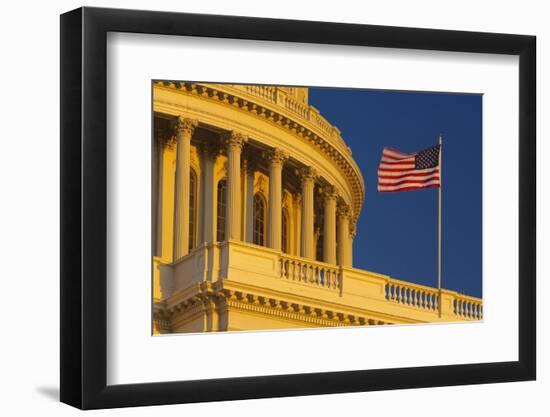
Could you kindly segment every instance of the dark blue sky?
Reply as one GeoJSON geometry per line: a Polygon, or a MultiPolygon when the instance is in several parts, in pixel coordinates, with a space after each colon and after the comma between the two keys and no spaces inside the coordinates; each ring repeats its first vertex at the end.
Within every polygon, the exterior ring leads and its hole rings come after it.
{"type": "Polygon", "coordinates": [[[443,133],[442,174],[443,187],[442,248],[442,287],[481,297],[482,293],[482,95],[378,91],[353,89],[309,88],[309,102],[320,110],[324,117],[339,128],[364,176],[366,188],[366,199],[359,219],[354,246],[354,267],[389,275],[395,278],[437,287],[437,188],[399,193],[378,193],[377,188],[377,170],[383,147],[390,146],[404,152],[414,152],[437,144],[439,132],[443,133]]]}

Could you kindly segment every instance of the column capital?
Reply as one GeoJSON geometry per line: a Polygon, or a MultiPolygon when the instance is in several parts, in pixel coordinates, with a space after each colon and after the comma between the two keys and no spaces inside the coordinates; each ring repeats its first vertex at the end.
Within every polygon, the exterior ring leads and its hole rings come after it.
{"type": "Polygon", "coordinates": [[[294,203],[297,205],[301,205],[302,201],[302,194],[300,193],[294,193],[293,196],[294,203]]]}
{"type": "Polygon", "coordinates": [[[336,201],[339,195],[335,187],[331,185],[327,185],[329,186],[323,186],[321,191],[325,201],[336,201]]]}
{"type": "Polygon", "coordinates": [[[225,143],[228,152],[231,150],[237,150],[241,152],[245,143],[249,140],[244,134],[235,131],[231,131],[223,134],[223,142],[225,143]]]}
{"type": "Polygon", "coordinates": [[[312,167],[304,167],[299,170],[298,174],[302,183],[309,182],[314,182],[318,176],[318,174],[316,170],[312,167]]]}
{"type": "Polygon", "coordinates": [[[194,119],[188,118],[182,116],[178,116],[175,126],[175,130],[178,137],[183,136],[188,136],[190,139],[194,132],[194,131],[198,125],[198,121],[194,119]]]}
{"type": "Polygon", "coordinates": [[[344,218],[349,220],[349,219],[351,216],[351,212],[348,205],[344,203],[340,203],[342,204],[338,204],[337,209],[337,216],[340,218],[344,219],[344,218]]]}
{"type": "Polygon", "coordinates": [[[289,154],[279,148],[275,148],[269,152],[267,156],[271,164],[275,166],[280,165],[281,167],[288,158],[289,158],[289,154]]]}
{"type": "Polygon", "coordinates": [[[350,236],[352,239],[355,238],[356,234],[356,224],[354,223],[350,223],[349,228],[349,232],[350,236]]]}

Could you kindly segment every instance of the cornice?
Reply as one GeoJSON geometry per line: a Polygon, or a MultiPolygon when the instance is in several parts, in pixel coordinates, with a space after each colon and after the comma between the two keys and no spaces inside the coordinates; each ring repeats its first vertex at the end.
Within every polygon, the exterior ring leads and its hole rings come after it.
{"type": "MultiPolygon", "coordinates": [[[[200,313],[207,313],[214,308],[220,313],[224,310],[238,310],[268,315],[288,320],[306,323],[316,327],[360,326],[382,324],[380,318],[376,314],[370,315],[341,310],[336,306],[330,306],[322,307],[306,299],[301,301],[289,299],[280,295],[265,295],[247,290],[232,289],[224,288],[222,282],[211,283],[203,282],[193,287],[186,298],[178,296],[178,301],[167,306],[156,308],[154,316],[156,320],[166,320],[174,322],[178,322],[200,313]]],[[[389,324],[386,318],[383,324],[389,324]]]]}

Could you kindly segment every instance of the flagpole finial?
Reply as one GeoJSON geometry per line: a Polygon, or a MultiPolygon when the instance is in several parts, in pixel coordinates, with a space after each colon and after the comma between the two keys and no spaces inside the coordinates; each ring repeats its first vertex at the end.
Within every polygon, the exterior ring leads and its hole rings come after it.
{"type": "Polygon", "coordinates": [[[439,136],[439,143],[441,146],[442,142],[442,134],[440,131],[439,136]]]}

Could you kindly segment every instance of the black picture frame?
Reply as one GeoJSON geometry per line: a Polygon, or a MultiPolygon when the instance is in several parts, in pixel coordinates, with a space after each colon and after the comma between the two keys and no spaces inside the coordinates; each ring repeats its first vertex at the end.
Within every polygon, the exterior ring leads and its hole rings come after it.
{"type": "Polygon", "coordinates": [[[61,401],[82,409],[89,409],[337,393],[532,380],[536,378],[536,70],[536,38],[531,36],[273,19],[95,8],[85,7],[61,15],[61,310],[61,401]],[[107,122],[106,99],[107,92],[106,51],[108,32],[120,32],[328,44],[517,55],[519,62],[519,360],[508,362],[265,376],[107,386],[107,304],[107,147],[106,132],[107,122]]]}

